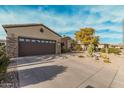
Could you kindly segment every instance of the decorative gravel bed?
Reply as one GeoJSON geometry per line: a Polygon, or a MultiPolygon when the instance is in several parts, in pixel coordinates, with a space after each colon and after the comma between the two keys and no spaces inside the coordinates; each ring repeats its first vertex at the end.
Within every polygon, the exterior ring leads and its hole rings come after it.
{"type": "Polygon", "coordinates": [[[5,79],[1,81],[0,82],[0,88],[15,88],[19,87],[18,74],[16,66],[16,63],[13,62],[10,64],[10,67],[8,70],[5,76],[5,79]],[[11,66],[13,66],[15,67],[11,67],[11,66]]]}

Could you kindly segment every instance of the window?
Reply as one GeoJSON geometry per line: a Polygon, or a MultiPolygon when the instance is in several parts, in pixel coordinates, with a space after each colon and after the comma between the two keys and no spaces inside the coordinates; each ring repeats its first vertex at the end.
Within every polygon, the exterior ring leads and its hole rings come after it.
{"type": "Polygon", "coordinates": [[[26,42],[30,42],[30,39],[25,39],[26,42]]]}
{"type": "Polygon", "coordinates": [[[59,46],[62,44],[58,43],[56,44],[59,46]]]}
{"type": "Polygon", "coordinates": [[[46,41],[42,40],[41,39],[41,43],[44,43],[46,41]]]}
{"type": "Polygon", "coordinates": [[[47,43],[48,43],[48,41],[44,41],[47,43]]]}
{"type": "Polygon", "coordinates": [[[32,40],[32,43],[35,43],[36,41],[37,40],[32,40]]]}
{"type": "Polygon", "coordinates": [[[52,41],[49,41],[49,43],[52,43],[52,41]]]}
{"type": "Polygon", "coordinates": [[[55,43],[55,41],[52,41],[52,43],[55,43]]]}
{"type": "Polygon", "coordinates": [[[48,43],[51,43],[51,41],[48,41],[48,43]]]}
{"type": "Polygon", "coordinates": [[[24,39],[20,38],[19,40],[20,42],[24,42],[24,39]]]}
{"type": "Polygon", "coordinates": [[[37,40],[38,43],[40,43],[40,40],[37,40]]]}
{"type": "Polygon", "coordinates": [[[45,40],[44,42],[47,43],[49,42],[45,40]]]}

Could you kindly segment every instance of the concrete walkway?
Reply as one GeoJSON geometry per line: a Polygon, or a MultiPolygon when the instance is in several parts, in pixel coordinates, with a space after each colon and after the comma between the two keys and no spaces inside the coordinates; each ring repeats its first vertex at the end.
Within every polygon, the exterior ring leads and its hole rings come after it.
{"type": "Polygon", "coordinates": [[[120,62],[118,70],[114,80],[113,81],[111,85],[111,87],[116,88],[124,88],[124,55],[122,55],[122,56],[118,58],[118,62],[120,62]]]}
{"type": "Polygon", "coordinates": [[[17,62],[17,66],[19,78],[19,86],[21,87],[25,87],[46,88],[81,88],[90,87],[99,88],[118,87],[124,87],[124,67],[123,63],[124,57],[117,56],[113,55],[110,56],[110,59],[112,63],[103,63],[101,59],[98,61],[97,61],[92,58],[88,57],[80,58],[77,56],[79,54],[63,54],[65,55],[57,56],[51,55],[43,56],[39,56],[20,58],[14,60],[17,62]]]}

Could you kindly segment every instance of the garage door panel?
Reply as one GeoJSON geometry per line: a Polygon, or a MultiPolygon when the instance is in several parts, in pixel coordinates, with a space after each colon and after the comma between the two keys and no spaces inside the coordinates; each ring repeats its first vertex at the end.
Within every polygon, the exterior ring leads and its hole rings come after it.
{"type": "Polygon", "coordinates": [[[51,54],[55,54],[55,45],[56,45],[55,41],[49,40],[37,39],[39,40],[35,39],[30,38],[30,40],[28,37],[28,42],[26,42],[26,38],[21,38],[21,39],[25,39],[20,42],[20,38],[19,39],[19,56],[27,56],[40,55],[51,54]],[[38,42],[34,42],[36,41],[40,41],[38,42]],[[45,41],[44,42],[40,42],[41,41],[45,41]]]}

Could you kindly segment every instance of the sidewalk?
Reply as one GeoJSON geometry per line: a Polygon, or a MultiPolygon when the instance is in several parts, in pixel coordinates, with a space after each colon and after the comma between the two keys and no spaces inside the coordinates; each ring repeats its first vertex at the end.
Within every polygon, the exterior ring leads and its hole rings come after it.
{"type": "Polygon", "coordinates": [[[124,56],[120,57],[120,61],[119,59],[120,63],[120,66],[118,70],[118,72],[115,77],[115,79],[114,79],[112,84],[111,87],[116,88],[124,88],[124,56]]]}

